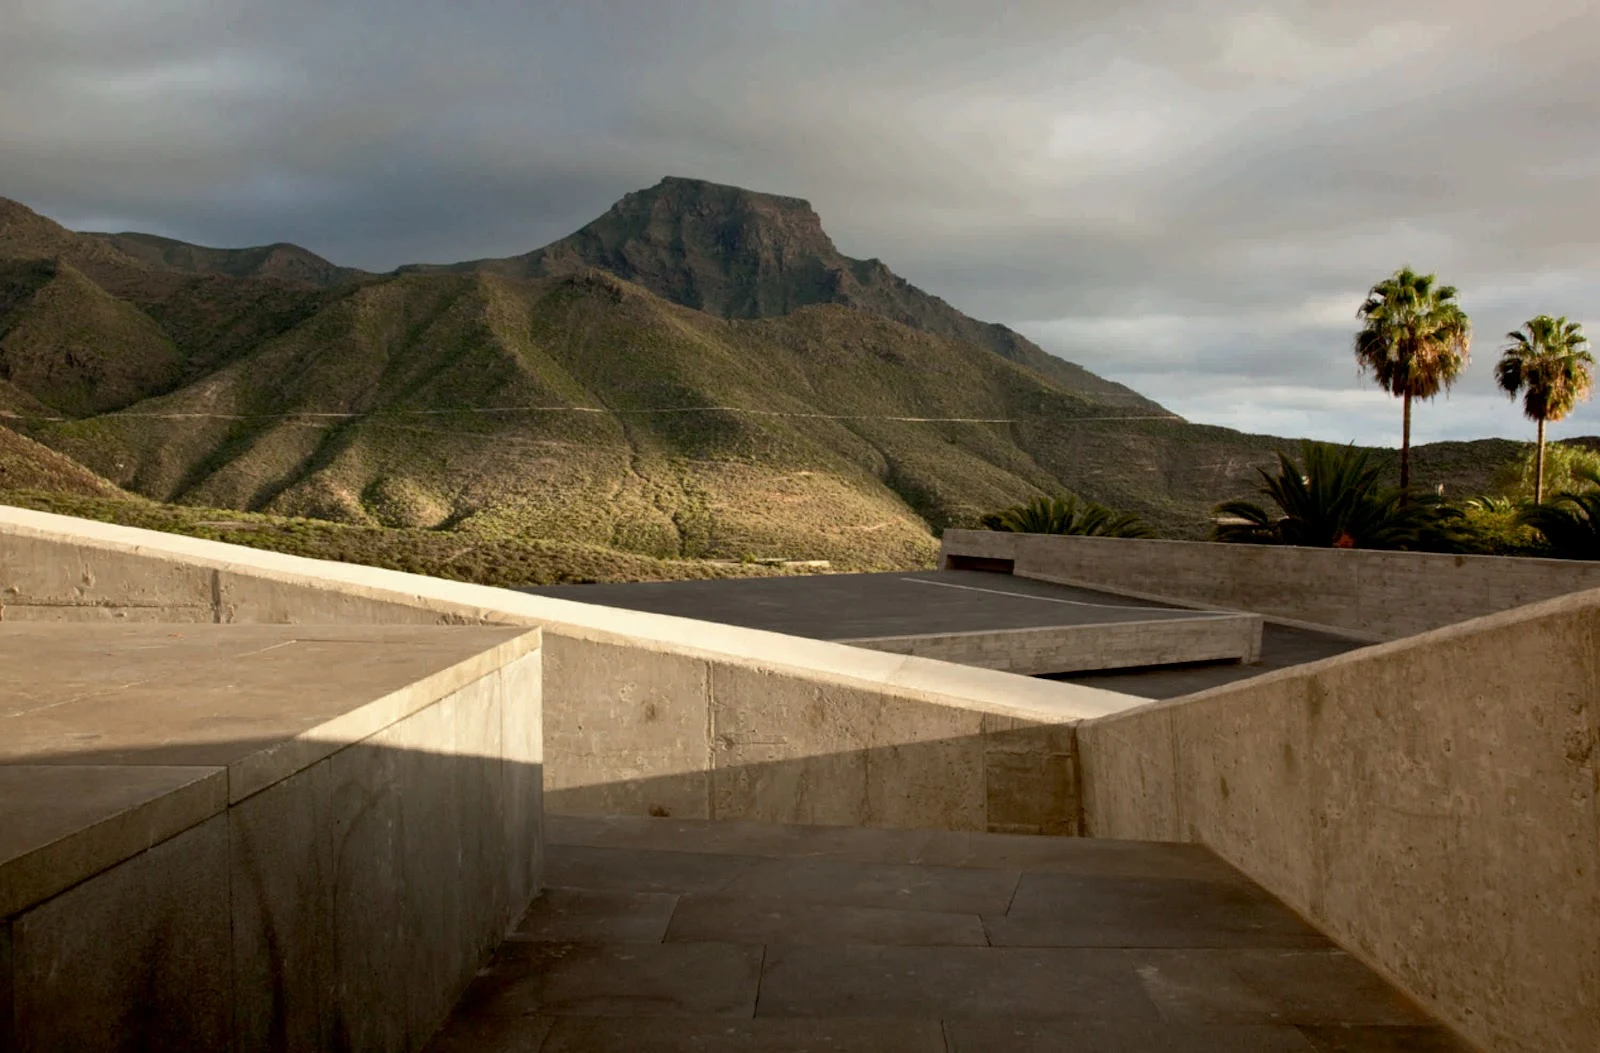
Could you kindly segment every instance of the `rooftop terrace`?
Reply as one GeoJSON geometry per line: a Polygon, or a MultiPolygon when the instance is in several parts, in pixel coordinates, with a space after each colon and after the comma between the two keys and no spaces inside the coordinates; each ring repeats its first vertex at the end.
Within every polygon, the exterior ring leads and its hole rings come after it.
{"type": "MultiPolygon", "coordinates": [[[[748,1049],[1459,1049],[1594,1053],[1600,1021],[1600,590],[1600,564],[949,532],[940,574],[899,576],[930,611],[1089,610],[1093,622],[868,626],[870,647],[678,616],[497,590],[4,508],[0,511],[0,1049],[748,1049]],[[1243,650],[1155,671],[1132,659],[1170,626],[1243,650]],[[1002,672],[1039,656],[1095,663],[1060,680],[1002,672]],[[1002,634],[958,664],[916,652],[960,645],[965,633],[1002,634]],[[1169,694],[1224,669],[1229,680],[1153,703],[1108,682],[1169,694]],[[1346,651],[1273,650],[1285,640],[1346,651]]],[[[869,589],[812,606],[867,617],[875,579],[787,580],[764,588],[869,589]]]]}

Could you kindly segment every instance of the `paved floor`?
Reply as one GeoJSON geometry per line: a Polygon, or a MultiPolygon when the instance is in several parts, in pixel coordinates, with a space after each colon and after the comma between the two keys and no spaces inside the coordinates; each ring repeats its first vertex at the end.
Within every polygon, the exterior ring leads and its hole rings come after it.
{"type": "MultiPolygon", "coordinates": [[[[861,574],[833,574],[770,578],[558,586],[524,589],[531,593],[761,629],[824,640],[1157,619],[1185,619],[1202,614],[1111,594],[979,571],[932,571],[861,574]]],[[[1066,675],[1057,678],[1151,698],[1170,698],[1353,649],[1360,645],[1343,637],[1271,625],[1264,628],[1260,664],[1221,663],[1066,675]]]]}
{"type": "Polygon", "coordinates": [[[1212,853],[1197,846],[1055,838],[642,819],[548,818],[547,889],[468,991],[429,1053],[725,1051],[1021,1051],[1275,1053],[1443,1053],[1467,1050],[1398,992],[1212,853]]]}

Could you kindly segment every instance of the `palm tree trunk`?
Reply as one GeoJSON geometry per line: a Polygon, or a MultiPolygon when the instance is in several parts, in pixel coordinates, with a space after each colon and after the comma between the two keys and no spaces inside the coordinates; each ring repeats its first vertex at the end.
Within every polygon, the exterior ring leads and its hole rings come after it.
{"type": "Polygon", "coordinates": [[[1543,478],[1545,459],[1545,433],[1546,421],[1542,418],[1537,421],[1538,438],[1537,443],[1536,466],[1536,480],[1535,503],[1543,503],[1543,478]]]}
{"type": "Polygon", "coordinates": [[[1412,404],[1412,396],[1408,391],[1403,397],[1404,402],[1403,419],[1403,431],[1400,464],[1400,485],[1402,492],[1402,502],[1409,488],[1410,476],[1410,447],[1412,404]]]}

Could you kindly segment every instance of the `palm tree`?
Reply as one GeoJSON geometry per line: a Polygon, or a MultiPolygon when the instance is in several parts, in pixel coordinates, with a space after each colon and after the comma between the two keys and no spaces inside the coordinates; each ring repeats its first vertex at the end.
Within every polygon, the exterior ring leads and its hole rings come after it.
{"type": "Polygon", "coordinates": [[[1219,541],[1322,547],[1380,549],[1448,549],[1456,546],[1451,523],[1463,515],[1432,494],[1414,495],[1407,503],[1401,490],[1381,486],[1382,465],[1373,464],[1369,452],[1305,440],[1300,465],[1280,450],[1278,474],[1258,469],[1264,483],[1259,490],[1277,506],[1276,514],[1249,501],[1232,501],[1217,506],[1214,539],[1219,541]]]}
{"type": "Polygon", "coordinates": [[[1535,504],[1543,501],[1546,422],[1563,420],[1580,400],[1588,398],[1592,389],[1595,360],[1587,349],[1588,343],[1579,324],[1542,314],[1528,321],[1522,329],[1507,334],[1508,341],[1496,368],[1496,383],[1513,399],[1521,391],[1525,416],[1537,422],[1537,455],[1535,473],[1535,504]]]}
{"type": "Polygon", "coordinates": [[[1098,536],[1128,538],[1152,538],[1155,534],[1136,516],[1129,513],[1119,513],[1101,504],[1080,500],[1076,495],[1061,494],[1051,497],[1036,497],[1026,504],[1013,506],[981,517],[981,525],[990,530],[1042,534],[1098,536]]]}
{"type": "Polygon", "coordinates": [[[1405,499],[1410,483],[1410,436],[1413,399],[1431,399],[1454,383],[1468,361],[1470,346],[1470,320],[1456,301],[1457,291],[1453,286],[1436,285],[1436,274],[1420,275],[1407,266],[1372,287],[1356,315],[1366,323],[1355,338],[1354,351],[1363,373],[1370,371],[1382,388],[1404,401],[1400,475],[1401,500],[1405,499]]]}

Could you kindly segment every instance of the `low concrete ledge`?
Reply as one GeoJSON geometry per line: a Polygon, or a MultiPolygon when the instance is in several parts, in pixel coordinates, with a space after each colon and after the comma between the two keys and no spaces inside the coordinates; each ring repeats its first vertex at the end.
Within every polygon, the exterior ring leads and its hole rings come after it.
{"type": "Polygon", "coordinates": [[[1258,613],[1289,625],[1343,632],[1364,642],[1396,639],[1557,596],[1600,587],[1600,562],[1531,558],[1026,534],[981,530],[946,530],[941,540],[941,566],[985,566],[1009,570],[1019,576],[1092,588],[1163,603],[1258,613]]]}
{"type": "Polygon", "coordinates": [[[0,692],[0,1049],[415,1049],[445,1016],[481,961],[537,891],[542,856],[539,632],[522,627],[115,625],[24,625],[0,625],[0,667],[31,672],[0,692]]]}
{"type": "Polygon", "coordinates": [[[1058,674],[1218,661],[1253,663],[1260,658],[1262,617],[1249,614],[1198,614],[1187,617],[1014,629],[865,638],[839,641],[858,647],[950,662],[1024,675],[1058,674]]]}

